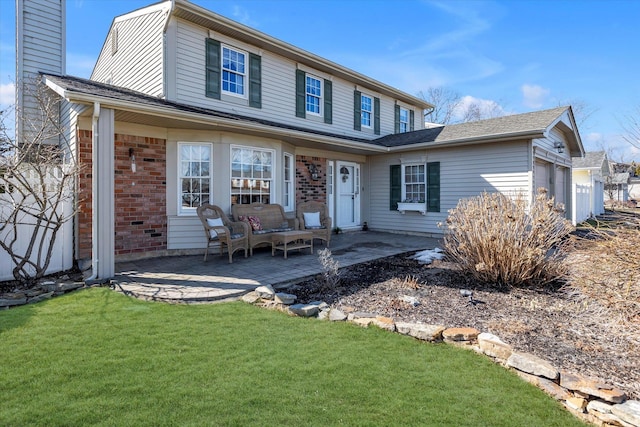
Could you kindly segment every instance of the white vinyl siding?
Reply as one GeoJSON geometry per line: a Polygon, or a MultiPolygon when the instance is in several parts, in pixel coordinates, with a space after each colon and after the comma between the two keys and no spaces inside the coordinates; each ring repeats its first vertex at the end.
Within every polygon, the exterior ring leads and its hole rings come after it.
{"type": "Polygon", "coordinates": [[[90,79],[102,82],[124,87],[154,96],[163,96],[163,45],[164,39],[163,34],[166,18],[166,13],[158,7],[151,6],[148,13],[132,13],[129,19],[116,19],[106,40],[90,79]],[[114,55],[112,48],[113,44],[113,30],[117,31],[117,51],[114,55]]]}
{"type": "MultiPolygon", "coordinates": [[[[212,35],[204,28],[196,26],[182,20],[177,20],[175,35],[175,72],[175,88],[169,88],[168,93],[176,92],[175,101],[200,107],[214,109],[225,112],[246,115],[260,119],[271,120],[287,125],[300,126],[314,130],[330,132],[346,136],[374,139],[394,132],[394,110],[395,100],[389,97],[371,93],[380,99],[381,134],[377,135],[355,131],[353,127],[353,95],[354,83],[328,74],[306,70],[305,72],[320,79],[329,79],[332,83],[332,125],[322,121],[299,118],[295,116],[296,75],[297,63],[272,52],[265,51],[219,34],[212,35]],[[228,44],[246,52],[260,55],[262,71],[262,108],[258,109],[249,107],[245,100],[214,99],[205,97],[205,40],[212,36],[223,45],[228,44]]],[[[422,127],[416,120],[416,129],[422,127]]]]}
{"type": "Polygon", "coordinates": [[[460,199],[480,195],[483,191],[494,192],[498,191],[509,194],[520,191],[524,192],[528,191],[530,179],[528,160],[529,145],[525,142],[489,144],[402,154],[407,163],[421,161],[426,154],[426,162],[440,162],[440,212],[428,212],[425,216],[415,212],[403,214],[389,209],[390,179],[390,166],[400,164],[398,154],[377,156],[370,157],[370,180],[369,187],[376,190],[370,192],[369,225],[372,229],[402,232],[407,231],[440,235],[444,232],[437,224],[446,220],[448,210],[455,207],[460,199]]]}

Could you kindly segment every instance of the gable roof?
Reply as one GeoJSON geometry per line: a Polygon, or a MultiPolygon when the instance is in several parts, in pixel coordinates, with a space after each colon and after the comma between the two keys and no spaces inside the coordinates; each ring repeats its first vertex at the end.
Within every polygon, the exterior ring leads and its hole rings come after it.
{"type": "Polygon", "coordinates": [[[599,151],[595,152],[586,152],[584,157],[572,157],[572,165],[574,169],[598,169],[596,170],[604,169],[608,169],[608,165],[607,156],[605,151],[599,151]]]}
{"type": "Polygon", "coordinates": [[[464,123],[436,127],[412,132],[389,135],[378,139],[374,142],[387,147],[393,147],[423,143],[448,143],[469,141],[504,139],[542,137],[552,124],[567,111],[569,107],[559,107],[553,109],[538,111],[464,123]]]}

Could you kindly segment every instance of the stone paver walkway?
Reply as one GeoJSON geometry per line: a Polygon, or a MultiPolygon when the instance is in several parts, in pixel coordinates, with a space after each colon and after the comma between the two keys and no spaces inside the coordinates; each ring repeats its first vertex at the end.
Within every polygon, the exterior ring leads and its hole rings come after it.
{"type": "MultiPolygon", "coordinates": [[[[318,260],[317,252],[325,247],[316,239],[313,255],[309,254],[309,250],[291,251],[285,260],[281,252],[272,257],[270,247],[255,249],[253,257],[243,258],[243,252],[236,252],[233,263],[229,265],[227,255],[220,256],[212,250],[206,262],[201,255],[165,257],[117,263],[114,281],[116,289],[133,296],[144,299],[188,303],[198,303],[236,299],[262,285],[281,287],[321,273],[322,268],[318,260]]],[[[332,236],[331,249],[334,258],[343,267],[376,259],[407,252],[434,248],[440,245],[440,240],[421,236],[406,235],[366,231],[357,231],[332,236]]]]}

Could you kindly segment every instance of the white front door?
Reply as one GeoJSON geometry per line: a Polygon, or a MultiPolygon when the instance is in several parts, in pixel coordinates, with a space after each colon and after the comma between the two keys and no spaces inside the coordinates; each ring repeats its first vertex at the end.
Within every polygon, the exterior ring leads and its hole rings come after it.
{"type": "Polygon", "coordinates": [[[334,169],[336,196],[336,226],[342,228],[356,227],[360,226],[360,168],[357,163],[337,161],[335,171],[334,169]]]}

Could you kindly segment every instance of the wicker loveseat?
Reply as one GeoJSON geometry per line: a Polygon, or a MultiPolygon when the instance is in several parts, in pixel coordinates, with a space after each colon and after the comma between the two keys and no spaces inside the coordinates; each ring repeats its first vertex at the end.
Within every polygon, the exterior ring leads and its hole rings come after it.
{"type": "Polygon", "coordinates": [[[249,246],[250,254],[253,255],[253,248],[260,246],[271,246],[271,233],[294,230],[298,230],[298,220],[295,218],[287,218],[281,205],[277,204],[271,204],[253,203],[251,204],[240,204],[232,205],[232,214],[235,221],[245,221],[249,223],[249,246]]]}

